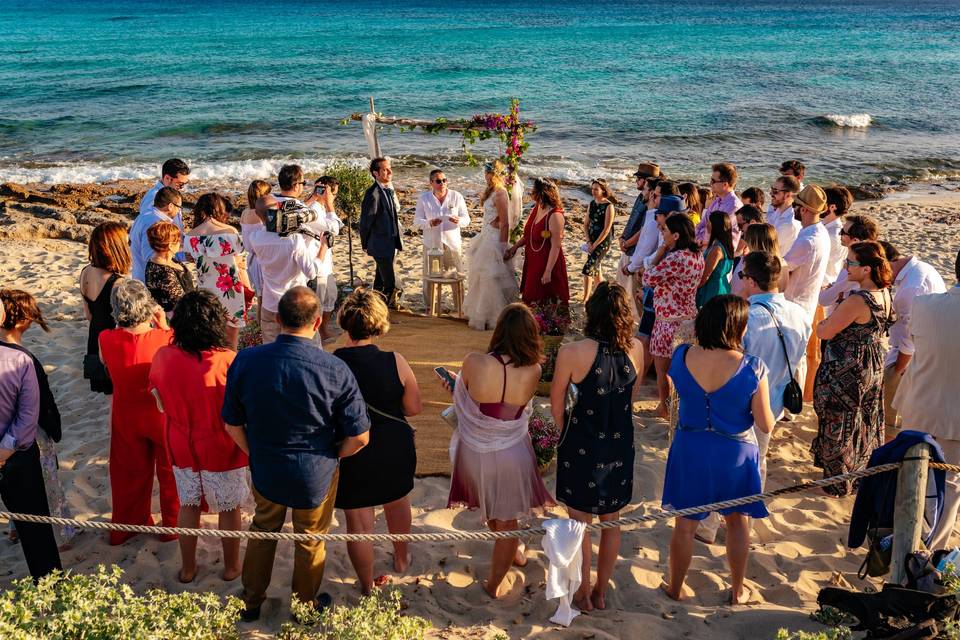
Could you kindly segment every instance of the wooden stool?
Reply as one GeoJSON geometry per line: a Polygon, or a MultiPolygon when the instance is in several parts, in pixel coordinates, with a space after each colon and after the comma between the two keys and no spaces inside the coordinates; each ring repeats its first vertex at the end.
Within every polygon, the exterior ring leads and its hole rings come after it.
{"type": "Polygon", "coordinates": [[[457,317],[462,317],[463,313],[463,299],[464,297],[463,276],[449,277],[427,275],[424,278],[427,290],[427,297],[425,301],[426,307],[426,314],[429,316],[435,316],[439,315],[441,305],[442,289],[444,285],[450,286],[455,310],[457,317]]]}

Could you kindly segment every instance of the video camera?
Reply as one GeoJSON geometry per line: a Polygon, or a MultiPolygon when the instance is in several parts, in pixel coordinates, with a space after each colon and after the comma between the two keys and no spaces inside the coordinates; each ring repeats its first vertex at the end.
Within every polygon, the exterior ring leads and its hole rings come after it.
{"type": "Polygon", "coordinates": [[[325,242],[328,247],[333,247],[333,235],[327,231],[318,233],[302,226],[319,220],[319,215],[316,211],[305,206],[297,200],[290,199],[280,202],[278,207],[267,208],[265,227],[267,231],[274,233],[281,237],[286,237],[293,233],[300,233],[325,242]]]}

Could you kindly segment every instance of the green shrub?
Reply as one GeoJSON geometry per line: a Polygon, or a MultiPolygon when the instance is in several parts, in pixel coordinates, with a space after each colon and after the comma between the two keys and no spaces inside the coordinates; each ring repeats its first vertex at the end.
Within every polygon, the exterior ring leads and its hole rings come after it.
{"type": "Polygon", "coordinates": [[[401,614],[402,600],[400,592],[396,590],[388,592],[378,589],[369,596],[362,597],[356,607],[332,606],[320,614],[311,606],[294,599],[291,605],[297,623],[285,623],[278,636],[278,640],[422,640],[425,630],[433,626],[426,619],[401,614]]]}
{"type": "Polygon", "coordinates": [[[150,640],[189,638],[196,640],[228,640],[240,637],[235,626],[244,604],[236,597],[228,597],[225,602],[217,595],[209,593],[191,593],[169,594],[156,588],[138,596],[130,586],[121,583],[122,570],[115,566],[108,568],[100,565],[95,574],[54,573],[42,579],[36,585],[29,578],[15,581],[12,589],[0,594],[0,638],[7,640],[53,640],[79,638],[99,639],[118,638],[139,638],[150,640]]]}
{"type": "Polygon", "coordinates": [[[360,210],[364,193],[373,183],[373,179],[367,168],[343,162],[338,162],[328,166],[324,174],[336,178],[339,182],[339,189],[336,204],[339,211],[348,216],[350,221],[355,224],[359,221],[360,210]]]}
{"type": "Polygon", "coordinates": [[[839,627],[837,628],[814,632],[805,632],[801,631],[795,632],[790,632],[785,629],[780,629],[777,634],[776,640],[851,640],[853,636],[849,628],[845,627],[839,627]]]}

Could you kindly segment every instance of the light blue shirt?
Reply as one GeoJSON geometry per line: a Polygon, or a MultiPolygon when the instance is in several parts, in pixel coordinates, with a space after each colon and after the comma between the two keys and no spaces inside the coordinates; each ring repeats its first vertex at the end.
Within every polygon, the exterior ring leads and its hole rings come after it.
{"type": "MultiPolygon", "coordinates": [[[[171,222],[180,228],[182,239],[183,226],[182,214],[178,213],[176,217],[172,219],[168,216],[154,207],[148,212],[137,216],[129,232],[132,260],[132,277],[143,282],[145,278],[145,270],[146,264],[152,256],[154,252],[149,243],[147,236],[147,230],[154,224],[158,222],[171,222]]],[[[177,253],[178,257],[183,254],[177,253]]]]}
{"type": "Polygon", "coordinates": [[[156,193],[165,185],[159,180],[151,189],[147,191],[143,197],[139,206],[139,215],[143,215],[151,212],[154,208],[154,204],[156,193]]]}
{"type": "Polygon", "coordinates": [[[786,299],[782,293],[765,293],[750,296],[748,300],[750,304],[747,327],[743,343],[745,353],[759,357],[767,367],[771,410],[775,418],[779,420],[783,412],[783,395],[790,378],[791,370],[802,387],[803,381],[797,377],[797,372],[805,358],[806,348],[812,330],[807,321],[807,313],[803,307],[786,299]],[[770,308],[780,325],[790,362],[788,369],[773,317],[760,303],[770,308]]]}

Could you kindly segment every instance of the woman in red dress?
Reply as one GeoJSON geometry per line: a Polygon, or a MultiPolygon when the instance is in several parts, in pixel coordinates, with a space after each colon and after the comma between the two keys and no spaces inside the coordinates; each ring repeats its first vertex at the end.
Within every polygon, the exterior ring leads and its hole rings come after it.
{"type": "MultiPolygon", "coordinates": [[[[151,503],[154,473],[159,481],[162,526],[173,527],[177,525],[179,502],[173,473],[164,438],[164,419],[148,389],[148,380],[151,364],[157,351],[170,343],[172,333],[168,328],[164,312],[155,302],[144,284],[136,280],[122,279],[115,284],[111,293],[112,314],[118,328],[103,331],[99,337],[100,356],[113,382],[109,468],[112,502],[112,522],[152,526],[151,503]]],[[[120,544],[137,534],[111,530],[110,545],[120,544]]],[[[163,541],[175,540],[177,536],[162,536],[163,541]]]]}
{"type": "Polygon", "coordinates": [[[508,249],[504,257],[509,261],[521,246],[525,248],[525,253],[520,287],[522,301],[529,306],[542,302],[557,301],[565,304],[569,302],[569,291],[566,264],[562,246],[564,223],[564,216],[558,187],[549,179],[536,179],[533,184],[531,195],[536,204],[529,216],[525,225],[523,237],[508,249]]]}
{"type": "MultiPolygon", "coordinates": [[[[174,331],[173,344],[159,350],[153,360],[149,376],[150,386],[166,419],[166,438],[181,505],[178,526],[188,528],[199,528],[202,509],[218,513],[220,529],[239,530],[241,526],[240,506],[249,494],[246,476],[247,457],[229,435],[221,418],[227,371],[236,354],[229,349],[228,314],[216,294],[202,289],[189,292],[181,297],[170,322],[174,331]]],[[[196,558],[197,537],[180,536],[182,566],[178,578],[183,583],[193,582],[198,570],[196,558]]],[[[222,541],[224,560],[223,579],[229,581],[241,575],[240,539],[225,537],[222,541]]]]}

